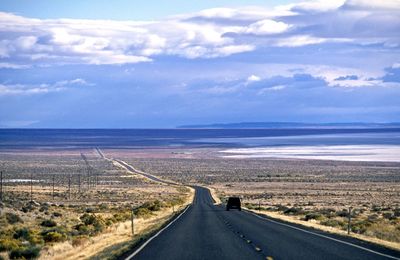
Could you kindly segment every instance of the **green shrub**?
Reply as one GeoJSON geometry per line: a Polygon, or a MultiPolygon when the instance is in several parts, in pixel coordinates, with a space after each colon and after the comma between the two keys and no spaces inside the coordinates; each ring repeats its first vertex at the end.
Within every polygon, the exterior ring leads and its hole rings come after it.
{"type": "Polygon", "coordinates": [[[0,238],[0,252],[7,251],[14,249],[19,247],[19,242],[17,240],[13,239],[2,238],[1,240],[0,238]]]}
{"type": "Polygon", "coordinates": [[[160,210],[162,206],[162,202],[158,200],[154,200],[156,201],[148,202],[144,203],[141,207],[141,208],[145,208],[151,211],[156,211],[160,210]]]}
{"type": "Polygon", "coordinates": [[[92,225],[94,224],[96,220],[96,216],[95,215],[91,215],[86,213],[84,214],[80,217],[80,220],[86,225],[92,225]]]}
{"type": "Polygon", "coordinates": [[[110,225],[114,224],[113,220],[109,218],[105,220],[105,225],[108,226],[112,226],[110,225]]]}
{"type": "Polygon", "coordinates": [[[348,210],[343,209],[343,210],[337,212],[336,215],[340,217],[348,217],[349,213],[348,214],[348,210]]]}
{"type": "Polygon", "coordinates": [[[31,233],[29,229],[27,228],[22,228],[15,230],[13,237],[15,239],[23,239],[29,241],[31,237],[31,233]]]}
{"type": "Polygon", "coordinates": [[[312,220],[310,219],[320,220],[322,219],[322,215],[318,213],[309,213],[305,215],[304,220],[307,221],[312,220]]]}
{"type": "Polygon", "coordinates": [[[169,203],[169,204],[174,205],[179,205],[184,203],[184,199],[179,197],[172,199],[169,203]]]}
{"type": "Polygon", "coordinates": [[[131,218],[131,214],[130,212],[126,212],[124,213],[117,213],[113,215],[113,220],[114,218],[115,222],[119,222],[129,220],[131,218]]]}
{"type": "Polygon", "coordinates": [[[328,217],[332,217],[334,215],[335,211],[334,209],[330,208],[322,208],[324,209],[320,209],[318,212],[323,215],[328,217]]]}
{"type": "Polygon", "coordinates": [[[44,205],[39,208],[39,212],[49,211],[47,210],[50,208],[46,205],[44,205]]]}
{"type": "Polygon", "coordinates": [[[54,242],[60,242],[65,241],[67,237],[66,236],[65,234],[60,233],[56,231],[49,231],[51,232],[47,232],[42,235],[45,242],[49,243],[54,242]]]}
{"type": "Polygon", "coordinates": [[[84,224],[79,224],[75,226],[75,229],[78,230],[79,234],[86,234],[90,235],[98,233],[103,231],[106,225],[105,221],[101,216],[97,216],[93,214],[92,215],[85,213],[80,218],[83,223],[84,224]],[[87,227],[85,229],[84,225],[85,226],[87,227]]]}
{"type": "Polygon", "coordinates": [[[377,205],[373,205],[372,207],[372,211],[378,212],[382,210],[382,207],[381,207],[377,205]]]}
{"type": "Polygon", "coordinates": [[[22,207],[22,211],[25,213],[27,213],[34,210],[34,207],[31,205],[27,205],[22,207]]]}
{"type": "Polygon", "coordinates": [[[144,218],[151,216],[151,214],[152,214],[150,210],[146,208],[141,208],[141,207],[139,208],[134,210],[135,216],[144,218]]]}
{"type": "Polygon", "coordinates": [[[360,234],[364,234],[367,230],[370,225],[371,227],[371,223],[367,221],[359,221],[351,223],[351,228],[352,232],[360,234]]]}
{"type": "Polygon", "coordinates": [[[387,212],[382,214],[383,218],[391,220],[396,218],[394,215],[394,214],[387,212]]]}
{"type": "Polygon", "coordinates": [[[94,213],[95,211],[95,209],[93,208],[86,208],[85,211],[87,213],[94,213]]]}
{"type": "Polygon", "coordinates": [[[109,206],[108,205],[103,203],[104,204],[101,204],[99,208],[102,210],[105,210],[109,208],[109,206]]]}
{"type": "Polygon", "coordinates": [[[62,213],[56,212],[55,211],[52,215],[55,217],[62,217],[62,213]]]}
{"type": "Polygon", "coordinates": [[[283,211],[284,212],[289,209],[289,208],[283,205],[277,205],[277,210],[279,211],[283,211]]]}
{"type": "Polygon", "coordinates": [[[368,221],[371,222],[377,222],[379,218],[380,217],[376,214],[373,214],[368,216],[368,221]]]}
{"type": "Polygon", "coordinates": [[[43,240],[40,235],[36,232],[25,227],[25,228],[16,229],[14,232],[13,237],[15,239],[20,239],[28,241],[32,244],[34,245],[37,244],[42,244],[43,242],[43,240]]]}
{"type": "Polygon", "coordinates": [[[40,248],[33,246],[29,246],[27,247],[22,247],[16,248],[10,251],[9,255],[10,259],[34,259],[38,257],[40,252],[40,248]]]}
{"type": "Polygon", "coordinates": [[[102,219],[98,219],[93,225],[94,229],[96,233],[101,232],[103,231],[106,225],[105,226],[105,221],[101,218],[102,219]]]}
{"type": "Polygon", "coordinates": [[[328,220],[321,221],[320,224],[327,226],[334,227],[342,227],[344,223],[344,222],[334,219],[326,219],[328,220]]]}
{"type": "Polygon", "coordinates": [[[53,227],[57,226],[57,223],[53,220],[49,219],[47,220],[43,220],[40,225],[46,227],[53,227]]]}
{"type": "Polygon", "coordinates": [[[246,203],[244,204],[246,208],[251,209],[257,209],[257,207],[253,204],[250,203],[246,203]]]}
{"type": "Polygon", "coordinates": [[[77,230],[79,235],[90,235],[91,231],[91,230],[87,225],[80,223],[82,224],[79,224],[75,226],[74,227],[75,230],[77,230]]]}
{"type": "Polygon", "coordinates": [[[299,215],[304,213],[304,210],[302,208],[293,207],[286,209],[284,212],[284,214],[293,215],[299,215]]]}
{"type": "Polygon", "coordinates": [[[6,214],[5,212],[6,219],[9,224],[23,223],[23,221],[20,217],[19,215],[9,212],[7,212],[6,214]]]}

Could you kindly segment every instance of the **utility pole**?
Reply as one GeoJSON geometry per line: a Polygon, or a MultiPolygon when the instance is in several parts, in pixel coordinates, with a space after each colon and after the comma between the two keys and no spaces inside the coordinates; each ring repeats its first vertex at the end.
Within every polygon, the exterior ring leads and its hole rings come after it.
{"type": "Polygon", "coordinates": [[[259,199],[258,208],[259,212],[261,209],[261,199],[259,199]]]}
{"type": "Polygon", "coordinates": [[[132,236],[134,236],[134,210],[132,207],[131,214],[131,228],[132,236]]]}
{"type": "Polygon", "coordinates": [[[349,207],[348,220],[348,225],[347,229],[348,235],[350,234],[351,230],[351,217],[352,207],[349,207]]]}
{"type": "Polygon", "coordinates": [[[80,195],[81,192],[81,174],[79,174],[78,177],[78,191],[80,195]]]}
{"type": "Polygon", "coordinates": [[[91,182],[91,169],[89,166],[87,170],[88,178],[88,189],[90,192],[91,182]]]}
{"type": "Polygon", "coordinates": [[[31,192],[30,191],[31,195],[30,193],[31,201],[32,203],[33,199],[33,175],[31,171],[30,178],[30,186],[31,190],[30,188],[31,192]]]}
{"type": "Polygon", "coordinates": [[[54,194],[55,188],[55,176],[53,173],[52,180],[52,198],[54,202],[54,200],[55,192],[54,194]]]}
{"type": "Polygon", "coordinates": [[[4,172],[0,171],[0,200],[2,203],[3,199],[3,173],[4,172]]]}
{"type": "Polygon", "coordinates": [[[69,175],[68,186],[68,198],[70,201],[71,197],[71,175],[69,175]]]}

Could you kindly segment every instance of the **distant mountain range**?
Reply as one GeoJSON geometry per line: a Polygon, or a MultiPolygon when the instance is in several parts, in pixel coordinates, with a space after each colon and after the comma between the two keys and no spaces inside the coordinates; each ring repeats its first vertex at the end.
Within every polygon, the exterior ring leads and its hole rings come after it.
{"type": "Polygon", "coordinates": [[[216,129],[241,129],[268,128],[400,128],[400,123],[366,123],[362,122],[340,123],[310,123],[288,122],[242,122],[238,123],[219,123],[199,125],[185,125],[179,126],[176,128],[209,129],[207,128],[216,129]]]}

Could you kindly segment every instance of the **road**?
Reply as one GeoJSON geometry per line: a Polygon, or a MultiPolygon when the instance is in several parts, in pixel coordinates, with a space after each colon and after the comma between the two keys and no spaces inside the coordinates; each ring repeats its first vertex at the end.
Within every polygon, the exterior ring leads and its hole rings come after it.
{"type": "Polygon", "coordinates": [[[139,174],[153,181],[169,185],[177,185],[177,183],[172,182],[161,179],[155,176],[139,170],[135,168],[131,165],[119,159],[109,158],[107,158],[104,154],[99,148],[95,148],[95,150],[101,158],[106,160],[113,161],[118,163],[127,170],[131,172],[133,174],[139,174]]]}
{"type": "Polygon", "coordinates": [[[264,218],[248,212],[235,210],[227,211],[221,206],[214,205],[209,190],[201,187],[195,187],[196,193],[193,205],[173,223],[141,249],[131,253],[130,259],[260,259],[304,259],[361,259],[365,260],[372,259],[400,259],[400,252],[369,244],[355,239],[327,234],[321,231],[317,231],[286,223],[264,218]]]}
{"type": "Polygon", "coordinates": [[[117,162],[124,167],[129,171],[135,174],[139,174],[147,178],[156,182],[162,183],[170,185],[177,185],[177,183],[172,182],[161,179],[155,176],[144,172],[137,169],[125,162],[121,160],[117,159],[111,159],[117,162]]]}
{"type": "MultiPolygon", "coordinates": [[[[326,260],[335,259],[400,259],[400,251],[392,250],[355,239],[326,233],[322,231],[314,230],[297,225],[259,216],[250,212],[232,210],[227,212],[223,206],[214,205],[209,189],[201,187],[194,187],[196,192],[193,203],[183,214],[160,233],[134,251],[127,254],[129,259],[218,259],[322,259],[326,260]]],[[[176,183],[170,182],[139,170],[121,160],[115,159],[108,159],[115,161],[133,173],[142,175],[154,181],[170,185],[176,185],[176,183]]],[[[107,159],[102,152],[97,148],[100,157],[107,159]]]]}

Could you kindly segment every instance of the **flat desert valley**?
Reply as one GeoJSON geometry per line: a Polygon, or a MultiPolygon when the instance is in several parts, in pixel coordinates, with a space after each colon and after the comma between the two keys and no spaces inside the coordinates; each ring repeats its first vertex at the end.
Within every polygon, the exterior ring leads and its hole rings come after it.
{"type": "Polygon", "coordinates": [[[185,207],[193,196],[190,186],[198,185],[210,188],[215,198],[223,203],[230,196],[240,196],[245,208],[273,217],[339,234],[346,234],[350,206],[352,220],[351,235],[396,249],[400,244],[400,161],[365,161],[318,159],[304,159],[304,154],[294,158],[293,151],[282,150],[293,154],[287,158],[252,156],[254,150],[189,147],[150,147],[131,149],[4,149],[0,151],[0,164],[3,170],[3,195],[0,245],[3,249],[3,257],[8,257],[5,251],[17,253],[24,246],[15,231],[42,250],[33,253],[43,259],[50,257],[71,259],[96,257],[105,258],[117,257],[143,237],[150,233],[185,207]],[[154,182],[119,165],[113,158],[126,162],[137,170],[178,184],[172,186],[154,182]],[[134,208],[136,240],[131,240],[131,212],[134,208]]]}

